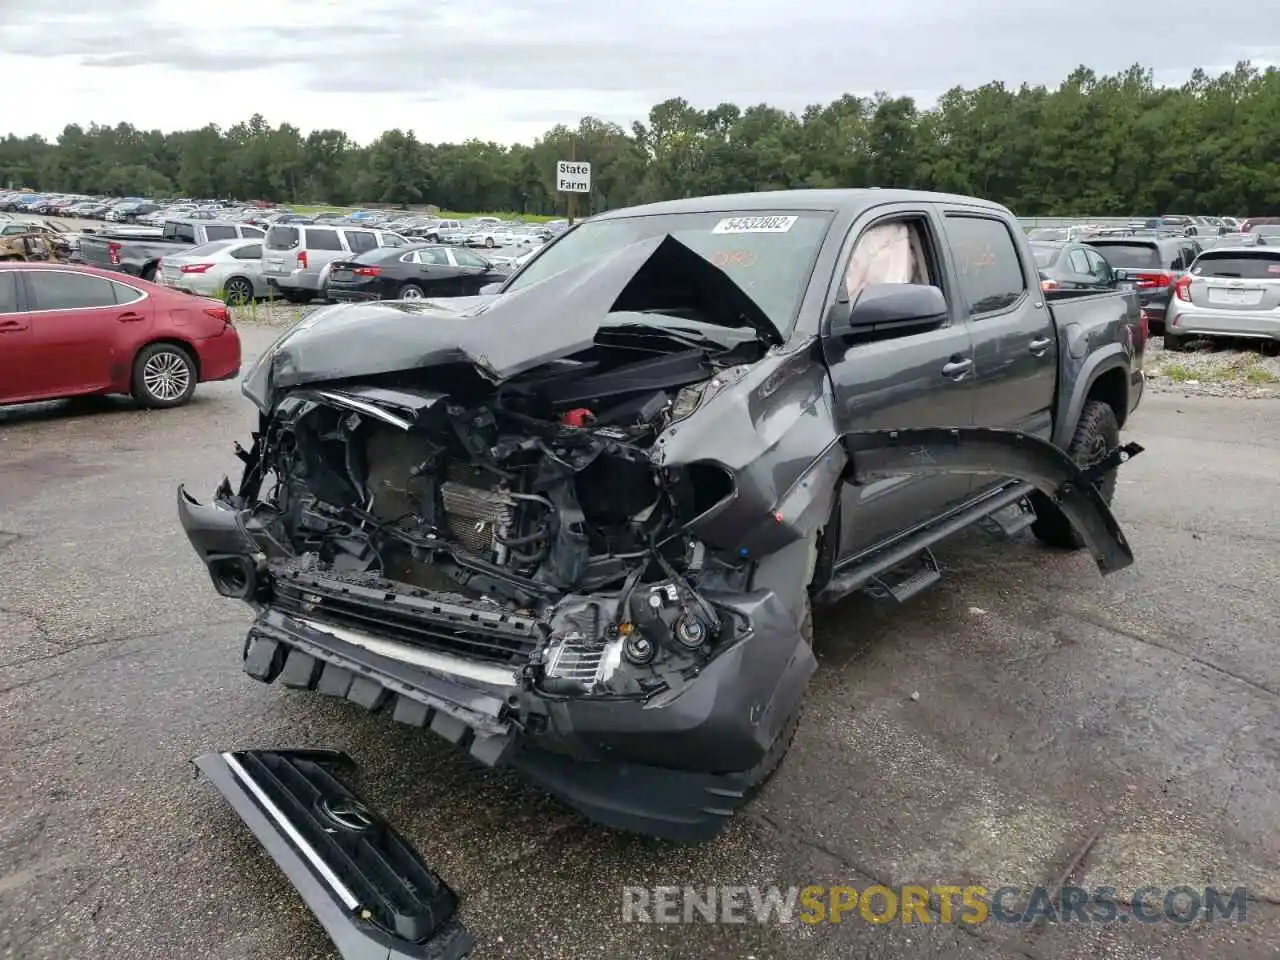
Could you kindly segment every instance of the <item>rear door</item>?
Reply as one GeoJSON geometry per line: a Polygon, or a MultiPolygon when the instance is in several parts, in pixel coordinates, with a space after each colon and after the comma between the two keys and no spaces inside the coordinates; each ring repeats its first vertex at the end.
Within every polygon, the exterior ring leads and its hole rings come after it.
{"type": "Polygon", "coordinates": [[[947,247],[967,317],[974,354],[974,422],[976,426],[1014,429],[1047,439],[1053,430],[1051,409],[1056,389],[1058,350],[1055,326],[1037,281],[1035,264],[1023,261],[1023,246],[1014,239],[1012,224],[997,214],[963,209],[947,209],[945,219],[947,247]]]}
{"type": "Polygon", "coordinates": [[[13,269],[0,270],[0,402],[11,402],[32,396],[38,388],[38,370],[31,361],[32,337],[30,319],[25,308],[20,271],[13,269]]]}
{"type": "Polygon", "coordinates": [[[444,251],[456,264],[454,285],[458,295],[465,296],[477,295],[482,287],[506,277],[493,269],[491,264],[481,257],[465,249],[453,249],[444,251]]]}
{"type": "Polygon", "coordinates": [[[463,295],[465,284],[464,271],[454,264],[449,251],[441,247],[427,247],[405,255],[412,257],[415,264],[419,283],[428,297],[445,297],[463,295]]]}
{"type": "MultiPolygon", "coordinates": [[[[834,390],[840,432],[939,426],[967,427],[973,425],[973,349],[962,298],[946,278],[941,219],[931,204],[878,207],[850,235],[829,303],[855,299],[869,283],[923,283],[941,287],[951,303],[949,320],[937,328],[900,334],[869,342],[849,343],[825,339],[824,353],[834,390]]],[[[913,526],[937,516],[967,499],[973,482],[969,475],[940,474],[931,476],[891,476],[858,486],[844,485],[841,496],[841,556],[860,553],[913,526]]]]}
{"type": "Polygon", "coordinates": [[[54,269],[24,270],[32,335],[32,362],[38,369],[42,395],[52,397],[106,390],[111,384],[127,377],[132,354],[129,344],[135,343],[151,322],[151,301],[148,296],[127,304],[118,303],[114,284],[103,277],[54,269]]]}

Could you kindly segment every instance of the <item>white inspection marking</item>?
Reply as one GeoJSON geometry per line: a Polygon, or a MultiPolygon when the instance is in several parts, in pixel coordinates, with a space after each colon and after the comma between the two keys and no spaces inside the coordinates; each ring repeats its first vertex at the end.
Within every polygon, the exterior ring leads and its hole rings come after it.
{"type": "Polygon", "coordinates": [[[712,234],[763,233],[788,233],[798,220],[798,216],[791,216],[746,216],[726,218],[718,222],[712,230],[712,234]]]}

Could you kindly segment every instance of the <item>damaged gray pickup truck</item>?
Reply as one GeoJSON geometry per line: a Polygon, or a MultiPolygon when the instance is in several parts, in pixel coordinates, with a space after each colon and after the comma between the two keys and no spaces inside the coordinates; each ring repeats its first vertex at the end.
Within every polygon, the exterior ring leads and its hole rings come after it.
{"type": "Polygon", "coordinates": [[[811,608],[864,588],[900,602],[940,577],[930,545],[977,522],[1004,536],[1026,527],[1053,548],[1089,548],[1104,575],[1133,561],[1109,507],[1118,463],[1142,449],[1118,436],[1141,395],[1144,330],[1133,294],[1107,291],[1044,294],[1033,258],[1009,210],[974,198],[876,189],[774,192],[681,200],[609,213],[582,223],[544,248],[491,297],[325,306],[282,336],[247,375],[242,390],[261,412],[237,487],[224,480],[207,505],[178,490],[181,523],[221,594],[249,602],[258,613],[244,645],[244,668],[256,679],[347,698],[443,736],[486,764],[509,764],[591,818],[614,827],[687,842],[712,836],[778,765],[794,736],[802,698],[815,667],[811,608]]]}

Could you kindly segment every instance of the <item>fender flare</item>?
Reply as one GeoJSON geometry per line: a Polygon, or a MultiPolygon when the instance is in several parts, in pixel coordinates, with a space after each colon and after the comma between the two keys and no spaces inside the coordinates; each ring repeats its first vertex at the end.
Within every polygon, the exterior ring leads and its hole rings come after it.
{"type": "MultiPolygon", "coordinates": [[[[1113,369],[1128,371],[1131,361],[1122,344],[1113,343],[1091,355],[1082,365],[1073,379],[1071,390],[1060,395],[1055,413],[1053,432],[1053,442],[1064,448],[1069,445],[1090,391],[1099,378],[1113,369]]],[[[1128,389],[1128,380],[1126,376],[1126,397],[1128,389]]]]}
{"type": "Polygon", "coordinates": [[[853,482],[857,485],[904,474],[961,474],[1011,477],[1033,485],[1051,499],[1073,523],[1093,555],[1100,573],[1106,575],[1132,565],[1135,555],[1111,511],[1094,484],[1093,477],[1059,447],[1039,437],[1017,431],[975,427],[971,428],[929,428],[856,432],[843,435],[842,440],[852,463],[853,482]]]}

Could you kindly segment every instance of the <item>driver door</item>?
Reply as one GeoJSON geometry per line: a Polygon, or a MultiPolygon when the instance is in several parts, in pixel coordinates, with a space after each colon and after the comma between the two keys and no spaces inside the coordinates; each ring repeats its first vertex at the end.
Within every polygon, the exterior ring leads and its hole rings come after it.
{"type": "MultiPolygon", "coordinates": [[[[949,317],[941,326],[923,331],[911,330],[868,342],[853,343],[824,335],[823,348],[836,399],[838,429],[842,434],[859,431],[947,426],[968,427],[974,423],[974,357],[966,311],[945,280],[941,243],[941,225],[932,206],[905,206],[886,214],[878,207],[873,217],[855,226],[830,304],[845,296],[853,303],[867,284],[892,282],[928,284],[941,288],[948,299],[949,317]]],[[[841,496],[841,558],[862,552],[918,524],[934,518],[967,500],[974,482],[969,475],[937,474],[930,476],[893,476],[860,486],[845,484],[841,496]]]]}

